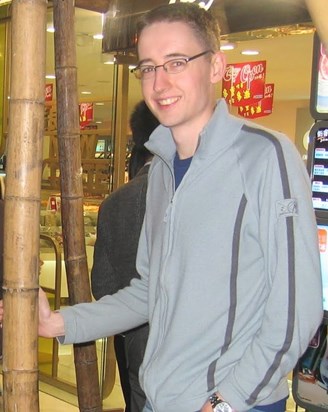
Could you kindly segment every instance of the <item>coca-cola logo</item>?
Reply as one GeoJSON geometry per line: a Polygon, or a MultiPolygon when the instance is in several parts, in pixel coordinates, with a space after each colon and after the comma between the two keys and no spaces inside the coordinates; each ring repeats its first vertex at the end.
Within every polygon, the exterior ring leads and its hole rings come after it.
{"type": "Polygon", "coordinates": [[[229,82],[235,83],[235,81],[241,70],[242,69],[229,65],[231,66],[227,66],[224,75],[223,80],[229,82]]]}
{"type": "Polygon", "coordinates": [[[197,0],[169,0],[169,4],[180,3],[194,3],[198,4],[198,5],[206,10],[209,10],[212,5],[214,1],[214,0],[201,1],[197,0]]]}
{"type": "Polygon", "coordinates": [[[239,74],[240,76],[240,81],[247,84],[247,87],[249,90],[251,82],[255,79],[260,78],[264,75],[264,65],[261,63],[255,65],[245,64],[242,68],[234,67],[233,65],[227,66],[226,70],[224,74],[224,81],[232,81],[234,84],[239,74]]]}
{"type": "Polygon", "coordinates": [[[262,63],[260,63],[251,67],[250,63],[243,66],[241,70],[240,77],[241,82],[245,83],[247,84],[247,88],[251,88],[250,87],[251,82],[256,78],[260,78],[263,75],[264,71],[264,67],[262,63]]]}

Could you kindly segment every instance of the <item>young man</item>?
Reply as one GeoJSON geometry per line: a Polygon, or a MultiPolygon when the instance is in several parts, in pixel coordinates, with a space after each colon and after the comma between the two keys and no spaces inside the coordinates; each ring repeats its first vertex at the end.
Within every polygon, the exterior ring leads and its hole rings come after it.
{"type": "Polygon", "coordinates": [[[148,399],[145,411],[168,412],[244,411],[249,410],[284,411],[288,390],[286,377],[306,348],[322,319],[322,296],[316,224],[312,206],[309,180],[301,159],[291,142],[279,133],[264,129],[229,115],[225,102],[215,100],[215,86],[222,78],[225,66],[224,56],[219,50],[219,31],[215,19],[207,12],[190,3],[178,3],[160,7],[147,13],[141,20],[138,36],[138,50],[139,64],[134,73],[140,78],[145,101],[162,125],[152,135],[146,147],[155,154],[149,174],[146,212],[138,249],[137,268],[141,278],[132,280],[131,285],[112,296],[106,296],[95,303],[80,304],[57,313],[51,312],[44,294],[40,292],[40,335],[49,337],[58,336],[63,343],[82,342],[118,333],[149,321],[150,331],[145,355],[140,374],[141,384],[148,399]]]}

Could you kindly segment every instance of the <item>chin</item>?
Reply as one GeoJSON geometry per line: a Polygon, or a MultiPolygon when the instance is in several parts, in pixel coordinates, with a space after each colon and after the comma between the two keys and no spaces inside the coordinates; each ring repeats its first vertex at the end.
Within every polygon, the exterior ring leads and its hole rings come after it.
{"type": "Polygon", "coordinates": [[[177,119],[172,116],[166,115],[162,113],[157,113],[159,114],[155,115],[159,121],[161,125],[172,128],[173,127],[177,125],[177,119]]]}
{"type": "Polygon", "coordinates": [[[172,128],[170,129],[174,128],[175,125],[172,123],[168,121],[163,121],[159,120],[161,125],[168,128],[172,128]]]}

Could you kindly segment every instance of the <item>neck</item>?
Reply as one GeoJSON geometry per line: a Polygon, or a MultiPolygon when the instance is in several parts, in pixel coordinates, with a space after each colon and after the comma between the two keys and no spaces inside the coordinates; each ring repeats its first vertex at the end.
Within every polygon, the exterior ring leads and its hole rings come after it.
{"type": "Polygon", "coordinates": [[[199,138],[200,134],[209,121],[215,109],[216,101],[210,108],[202,112],[192,120],[187,122],[184,122],[171,128],[171,132],[176,146],[176,150],[181,160],[192,157],[197,149],[199,142],[199,138]]]}
{"type": "Polygon", "coordinates": [[[183,160],[188,158],[193,157],[197,147],[197,145],[194,147],[183,145],[176,144],[177,152],[180,160],[183,160]]]}

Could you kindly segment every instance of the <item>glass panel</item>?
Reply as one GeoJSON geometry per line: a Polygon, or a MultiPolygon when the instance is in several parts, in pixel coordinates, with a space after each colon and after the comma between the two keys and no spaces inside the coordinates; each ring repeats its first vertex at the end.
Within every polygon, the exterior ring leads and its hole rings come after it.
{"type": "MultiPolygon", "coordinates": [[[[75,7],[75,20],[78,100],[80,113],[80,142],[83,173],[83,180],[84,196],[89,197],[95,197],[104,198],[111,190],[113,163],[112,120],[113,104],[113,76],[114,56],[102,55],[102,15],[97,13],[75,7]],[[103,153],[100,148],[98,141],[106,140],[103,153]]],[[[57,129],[56,97],[53,13],[49,8],[47,19],[47,47],[46,70],[46,106],[45,117],[46,123],[44,144],[42,186],[44,190],[59,191],[59,171],[57,129]]]]}

